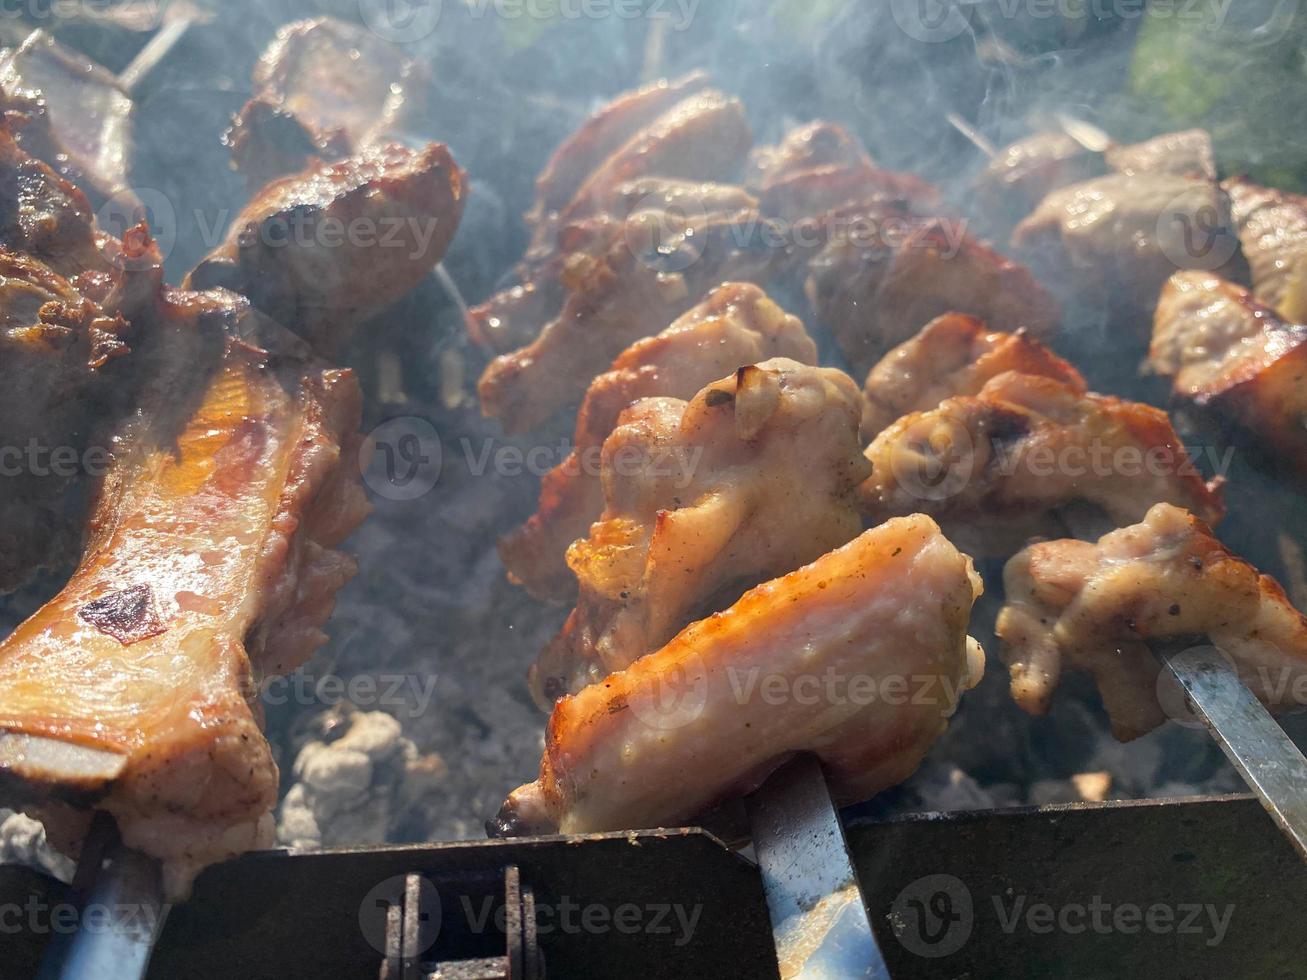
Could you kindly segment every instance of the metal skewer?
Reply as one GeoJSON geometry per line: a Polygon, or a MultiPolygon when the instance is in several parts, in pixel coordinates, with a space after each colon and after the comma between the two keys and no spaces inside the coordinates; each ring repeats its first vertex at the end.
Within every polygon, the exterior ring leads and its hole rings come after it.
{"type": "Polygon", "coordinates": [[[1185,690],[1189,704],[1300,856],[1307,860],[1307,759],[1270,714],[1245,685],[1227,659],[1215,648],[1208,645],[1158,649],[1154,653],[1185,690]]]}
{"type": "Polygon", "coordinates": [[[149,961],[170,907],[163,901],[162,876],[158,862],[122,845],[113,818],[99,811],[85,842],[74,881],[74,890],[78,895],[78,929],[74,932],[56,934],[45,954],[36,980],[107,980],[145,977],[149,961]],[[87,910],[95,910],[99,925],[91,928],[87,910]]]}
{"type": "Polygon", "coordinates": [[[805,754],[778,770],[746,803],[774,934],[781,977],[808,980],[859,978],[890,980],[890,975],[872,929],[841,825],[817,758],[805,754]]]}

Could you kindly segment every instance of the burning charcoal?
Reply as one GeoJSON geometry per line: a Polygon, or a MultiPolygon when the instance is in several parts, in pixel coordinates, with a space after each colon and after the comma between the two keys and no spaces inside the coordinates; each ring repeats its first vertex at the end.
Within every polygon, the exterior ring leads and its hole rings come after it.
{"type": "Polygon", "coordinates": [[[75,862],[51,846],[46,838],[46,832],[41,823],[22,813],[0,808],[0,866],[15,865],[37,869],[64,882],[71,882],[75,868],[75,862]]]}
{"type": "Polygon", "coordinates": [[[294,782],[282,801],[277,829],[279,843],[300,849],[349,844],[378,844],[392,839],[392,832],[409,807],[440,784],[444,765],[436,756],[420,754],[413,742],[403,736],[400,722],[384,712],[346,712],[328,740],[308,742],[299,752],[292,769],[294,782]]]}

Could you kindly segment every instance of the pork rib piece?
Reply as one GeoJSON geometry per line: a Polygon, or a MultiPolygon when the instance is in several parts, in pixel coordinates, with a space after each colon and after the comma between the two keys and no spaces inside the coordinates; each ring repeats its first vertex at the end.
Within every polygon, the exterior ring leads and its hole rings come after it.
{"type": "Polygon", "coordinates": [[[168,372],[158,377],[142,410],[119,431],[82,562],[64,589],[0,644],[0,774],[19,782],[26,807],[42,811],[53,837],[74,850],[92,805],[114,815],[126,844],[162,861],[169,895],[184,895],[194,875],[208,864],[270,842],[279,775],[260,726],[259,681],[300,665],[324,639],[319,628],[331,611],[334,594],[353,573],[353,561],[334,549],[366,513],[355,457],[361,398],[351,372],[314,365],[293,345],[283,352],[253,346],[275,332],[252,325],[241,301],[229,295],[174,296],[197,329],[179,330],[168,372]],[[203,381],[203,324],[215,318],[225,326],[220,366],[203,381]]]}
{"type": "Polygon", "coordinates": [[[267,185],[237,216],[224,242],[192,272],[186,284],[191,289],[223,287],[246,296],[264,313],[301,333],[319,351],[330,355],[355,325],[391,305],[411,289],[440,261],[458,226],[465,200],[465,179],[444,145],[433,143],[418,151],[392,144],[370,148],[344,161],[317,164],[302,172],[267,185]]]}
{"type": "Polygon", "coordinates": [[[626,411],[603,447],[605,509],[585,539],[574,542],[566,557],[579,583],[578,603],[557,637],[541,654],[530,675],[533,692],[545,706],[658,648],[693,619],[726,606],[752,585],[791,570],[856,536],[862,527],[854,491],[867,472],[857,432],[863,406],[855,384],[841,372],[778,358],[745,367],[705,387],[689,403],[673,398],[645,398],[626,411]]]}
{"type": "Polygon", "coordinates": [[[898,419],[913,412],[931,410],[949,397],[978,394],[989,380],[1007,371],[1053,378],[1080,392],[1088,388],[1077,370],[1022,329],[1009,333],[989,330],[980,318],[950,312],[931,321],[915,336],[890,351],[868,374],[863,390],[867,403],[862,435],[869,441],[898,419]]]}
{"type": "Polygon", "coordinates": [[[1054,533],[1059,529],[1052,511],[1076,504],[1092,506],[1116,527],[1138,521],[1154,503],[1169,502],[1188,507],[1215,522],[1225,514],[1218,483],[1206,484],[1164,412],[1146,405],[1090,393],[1054,379],[1007,372],[987,382],[978,395],[951,397],[932,410],[905,416],[883,431],[866,451],[874,473],[859,489],[865,507],[874,520],[921,511],[931,514],[974,553],[1010,555],[1032,535],[1054,533]]]}
{"type": "Polygon", "coordinates": [[[788,315],[754,284],[727,283],[656,336],[636,342],[590,385],[578,417],[571,454],[543,478],[537,512],[522,526],[500,540],[499,552],[512,580],[524,585],[537,598],[566,598],[575,592],[576,582],[565,561],[570,543],[584,537],[605,508],[600,474],[600,456],[604,442],[616,426],[621,412],[639,399],[649,397],[691,398],[704,386],[741,366],[783,356],[806,364],[816,363],[816,346],[798,319],[788,315]]]}
{"type": "Polygon", "coordinates": [[[961,693],[977,683],[983,670],[983,651],[966,633],[971,607],[983,587],[968,558],[956,550],[928,517],[917,516],[889,521],[796,571],[751,590],[726,611],[690,625],[660,649],[558,703],[549,722],[539,779],[514,791],[488,829],[499,835],[596,832],[683,824],[729,798],[752,791],[793,753],[813,752],[822,762],[833,794],[840,804],[863,800],[908,777],[947,724],[961,693]],[[926,696],[870,698],[864,692],[892,684],[926,696]],[[828,677],[844,679],[812,702],[813,681],[828,677]]]}
{"type": "Polygon", "coordinates": [[[1007,603],[998,620],[997,630],[1009,668],[1013,698],[1033,715],[1045,713],[1064,668],[1090,672],[1097,684],[1117,738],[1127,741],[1162,724],[1168,716],[1159,698],[1158,666],[1146,644],[1174,640],[1212,643],[1231,659],[1246,685],[1270,707],[1293,707],[1284,700],[1307,675],[1307,620],[1291,606],[1280,585],[1228,551],[1203,522],[1179,507],[1160,503],[1151,508],[1141,523],[1109,533],[1096,543],[1067,540],[1040,542],[1013,557],[1005,569],[1007,603]]]}
{"type": "Polygon", "coordinates": [[[1240,441],[1245,439],[1264,450],[1276,465],[1307,478],[1307,384],[1307,325],[1288,323],[1245,289],[1211,274],[1190,272],[1175,274],[1164,287],[1156,312],[1148,366],[1157,374],[1172,378],[1175,399],[1196,409],[1240,441]]]}

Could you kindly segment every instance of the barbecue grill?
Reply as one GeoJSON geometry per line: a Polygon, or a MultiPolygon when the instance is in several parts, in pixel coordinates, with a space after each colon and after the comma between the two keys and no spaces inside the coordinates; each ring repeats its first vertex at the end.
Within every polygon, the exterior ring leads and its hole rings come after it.
{"type": "MultiPolygon", "coordinates": [[[[1029,131],[1054,128],[1091,152],[1189,125],[1213,130],[1221,171],[1300,191],[1307,183],[1297,125],[1261,122],[1272,88],[1300,81],[1307,26],[1295,3],[1258,2],[1209,14],[1162,4],[1065,6],[931,0],[884,4],[739,0],[721,4],[535,4],[285,0],[224,4],[80,3],[58,12],[34,3],[0,20],[0,43],[15,51],[59,50],[94,62],[109,99],[84,106],[88,120],[116,133],[131,119],[122,181],[88,179],[99,224],[121,237],[144,215],[173,283],[204,263],[251,192],[231,153],[257,58],[285,23],[325,15],[369,33],[341,73],[386,57],[409,60],[389,134],[414,147],[442,140],[470,179],[460,229],[438,268],[386,312],[369,320],[333,359],[359,372],[372,457],[358,463],[375,512],[346,547],[360,556],[360,576],[341,594],[327,644],[293,679],[267,682],[257,693],[281,776],[277,847],[205,867],[185,902],[170,902],[160,864],[124,844],[112,818],[97,812],[77,859],[0,863],[0,978],[301,976],[410,978],[677,977],[926,977],[1299,977],[1307,940],[1269,929],[1307,882],[1307,761],[1294,743],[1307,733],[1299,719],[1271,717],[1229,658],[1196,635],[1149,643],[1160,669],[1157,692],[1172,724],[1121,747],[1095,691],[1071,677],[1047,718],[1029,718],[1012,705],[989,638],[1002,601],[1003,560],[978,558],[989,591],[971,618],[991,665],[914,777],[866,802],[840,808],[817,757],[798,753],[749,793],[683,827],[484,840],[483,829],[508,791],[534,773],[544,721],[521,678],[563,615],[505,578],[495,538],[531,515],[544,471],[562,460],[570,425],[512,436],[480,413],[474,380],[492,355],[476,344],[475,306],[521,279],[535,173],[601,102],[632,86],[702,68],[745,101],[760,144],[809,119],[835,119],[873,150],[878,165],[917,174],[964,202],[976,173],[1029,131]],[[1168,52],[1167,38],[1192,61],[1212,57],[1211,92],[1168,52]]],[[[1253,447],[1218,460],[1211,418],[1176,412],[1179,430],[1212,450],[1198,465],[1226,480],[1222,542],[1283,584],[1300,609],[1307,603],[1307,504],[1285,462],[1253,447]]],[[[1167,387],[1117,351],[1118,308],[1082,295],[1066,297],[1056,346],[1098,390],[1167,406],[1167,387]]],[[[0,600],[0,625],[7,634],[64,585],[68,562],[0,600]]],[[[0,730],[1,805],[29,802],[0,730]]],[[[785,310],[805,310],[802,288],[767,285],[785,310]]],[[[816,329],[822,364],[845,363],[846,351],[816,329]]],[[[193,286],[232,286],[229,267],[216,266],[193,286]]]]}

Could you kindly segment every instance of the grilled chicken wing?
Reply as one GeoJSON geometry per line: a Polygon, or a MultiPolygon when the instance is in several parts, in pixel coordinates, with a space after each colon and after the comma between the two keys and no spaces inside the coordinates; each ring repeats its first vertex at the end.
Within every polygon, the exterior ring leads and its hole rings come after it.
{"type": "Polygon", "coordinates": [[[188,296],[186,316],[201,324],[216,316],[229,330],[219,368],[203,381],[203,328],[176,331],[172,354],[139,413],[117,435],[81,565],[62,591],[0,644],[0,772],[25,787],[28,806],[44,807],[52,834],[74,846],[86,803],[113,814],[126,844],[163,861],[169,895],[185,894],[193,875],[207,864],[270,842],[279,775],[259,729],[258,680],[299,666],[323,639],[319,627],[330,612],[335,591],[352,575],[353,563],[334,549],[366,511],[355,462],[361,398],[351,373],[311,364],[297,348],[271,353],[253,345],[266,330],[251,331],[248,311],[231,295],[188,296]]]}
{"type": "Polygon", "coordinates": [[[1307,478],[1307,384],[1307,326],[1287,322],[1241,287],[1208,273],[1178,273],[1167,282],[1157,306],[1148,366],[1157,374],[1172,378],[1174,397],[1223,427],[1236,429],[1236,438],[1249,440],[1264,449],[1278,466],[1307,478]]]}
{"type": "Polygon", "coordinates": [[[622,233],[601,256],[587,256],[568,272],[571,282],[563,309],[528,346],[493,359],[477,384],[484,415],[498,419],[506,432],[515,433],[537,428],[563,407],[578,404],[588,386],[629,344],[658,332],[725,280],[765,282],[786,254],[776,243],[780,231],[751,211],[701,217],[642,210],[626,220],[622,233]]]}
{"type": "Polygon", "coordinates": [[[835,167],[874,168],[874,162],[864,146],[841,125],[829,121],[817,120],[799,126],[788,132],[778,145],[757,147],[750,156],[745,180],[748,186],[761,192],[769,186],[793,176],[817,168],[835,167]]]}
{"type": "Polygon", "coordinates": [[[580,411],[570,456],[543,478],[537,512],[520,528],[500,540],[499,551],[510,576],[539,598],[565,598],[575,592],[576,581],[565,561],[570,543],[584,537],[605,508],[599,468],[600,452],[623,410],[639,399],[649,397],[691,398],[704,386],[742,366],[781,356],[807,364],[816,364],[817,348],[798,319],[785,313],[758,287],[750,284],[726,283],[656,336],[636,342],[615,360],[609,371],[592,382],[580,411]]]}
{"type": "Polygon", "coordinates": [[[1307,197],[1260,186],[1235,178],[1222,184],[1229,197],[1233,219],[1244,253],[1249,263],[1254,292],[1256,299],[1292,322],[1307,322],[1307,197]]]}
{"type": "Polygon", "coordinates": [[[997,629],[1011,677],[1011,694],[1022,707],[1036,715],[1046,711],[1064,668],[1087,671],[1094,677],[1117,738],[1127,740],[1149,731],[1167,720],[1158,696],[1158,668],[1147,643],[1174,640],[1210,641],[1230,658],[1248,687],[1271,707],[1283,706],[1284,695],[1307,677],[1307,620],[1291,606],[1280,585],[1228,551],[1202,521],[1174,505],[1156,504],[1139,524],[1112,532],[1095,543],[1063,540],[1036,543],[1010,560],[1004,572],[1008,602],[999,616],[997,629]]]}
{"type": "Polygon", "coordinates": [[[392,144],[371,149],[342,162],[318,164],[299,174],[273,182],[251,200],[235,220],[225,242],[190,274],[188,288],[203,289],[221,286],[249,297],[260,310],[304,335],[319,350],[331,353],[353,326],[395,302],[419,282],[441,258],[457,228],[463,208],[465,178],[443,145],[432,143],[419,152],[392,144]]]}
{"type": "Polygon", "coordinates": [[[819,320],[830,327],[845,357],[859,373],[867,371],[890,349],[908,339],[935,317],[951,312],[971,314],[991,322],[1025,328],[1039,336],[1052,332],[1060,315],[1056,302],[1025,267],[1007,259],[967,234],[964,221],[941,218],[917,218],[903,211],[856,208],[826,216],[831,228],[830,239],[810,263],[806,291],[819,320]]]}
{"type": "Polygon", "coordinates": [[[1175,271],[1189,269],[1233,269],[1239,264],[1238,244],[1230,229],[1229,202],[1216,182],[1173,174],[1124,174],[1116,173],[1051,192],[1013,232],[1013,245],[1029,255],[1036,267],[1071,283],[1080,294],[1100,300],[1106,296],[1131,315],[1152,310],[1163,282],[1175,271]]]}
{"type": "Polygon", "coordinates": [[[704,388],[689,403],[673,398],[646,398],[627,410],[603,447],[605,509],[585,539],[573,543],[566,557],[580,584],[577,604],[557,638],[543,651],[531,673],[532,689],[543,706],[658,648],[695,617],[729,604],[749,586],[792,569],[855,537],[861,528],[854,490],[868,472],[856,435],[862,408],[857,387],[843,373],[778,358],[746,367],[704,388]]]}
{"type": "Polygon", "coordinates": [[[863,437],[869,441],[895,421],[909,413],[930,410],[952,396],[979,394],[989,380],[1007,371],[1052,378],[1081,393],[1088,388],[1077,370],[1023,330],[1012,333],[989,331],[982,319],[950,312],[931,321],[914,337],[889,352],[869,373],[863,390],[868,403],[863,423],[863,437]]]}
{"type": "Polygon", "coordinates": [[[983,588],[968,558],[956,550],[928,517],[916,516],[887,522],[798,570],[753,589],[726,611],[688,626],[660,649],[557,704],[549,723],[539,779],[512,792],[490,829],[495,834],[580,833],[683,824],[729,798],[752,791],[777,767],[797,752],[814,752],[821,760],[835,798],[843,804],[863,800],[907,778],[945,727],[961,693],[979,681],[984,655],[966,632],[972,604],[983,588]],[[868,697],[853,691],[879,690],[882,684],[911,689],[914,697],[868,697]],[[822,698],[821,678],[843,679],[822,698]],[[776,702],[776,688],[793,694],[776,702]]]}
{"type": "Polygon", "coordinates": [[[1058,380],[1008,372],[989,381],[976,396],[952,397],[933,410],[905,416],[883,431],[866,451],[874,472],[859,490],[866,509],[876,519],[924,511],[967,540],[971,553],[1010,554],[1030,536],[1057,531],[1052,510],[1079,502],[1097,507],[1116,527],[1139,520],[1157,501],[1183,505],[1214,522],[1224,514],[1218,485],[1205,483],[1164,412],[1149,406],[1085,392],[1058,380]]]}

